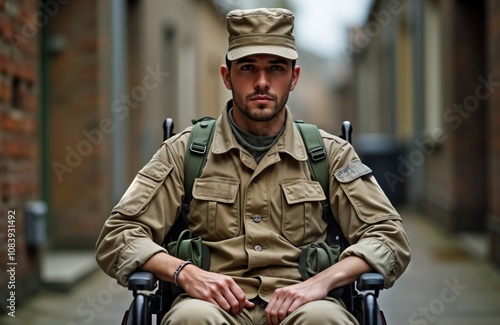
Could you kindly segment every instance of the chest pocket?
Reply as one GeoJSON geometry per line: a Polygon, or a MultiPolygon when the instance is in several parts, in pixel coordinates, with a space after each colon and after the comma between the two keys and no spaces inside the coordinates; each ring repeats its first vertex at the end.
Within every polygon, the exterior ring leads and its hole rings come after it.
{"type": "Polygon", "coordinates": [[[327,224],[322,217],[322,205],[321,201],[325,200],[326,198],[319,182],[303,180],[293,180],[281,184],[283,194],[282,205],[282,231],[284,236],[293,244],[297,246],[302,246],[316,241],[326,233],[327,224]]]}
{"type": "Polygon", "coordinates": [[[239,233],[241,225],[239,206],[239,180],[219,177],[197,178],[193,186],[193,199],[191,202],[189,218],[190,227],[194,233],[206,240],[221,240],[235,237],[239,233]]]}

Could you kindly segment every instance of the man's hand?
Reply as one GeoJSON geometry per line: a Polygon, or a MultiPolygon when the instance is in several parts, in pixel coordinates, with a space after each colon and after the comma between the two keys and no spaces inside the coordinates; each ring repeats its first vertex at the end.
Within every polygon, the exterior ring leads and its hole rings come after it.
{"type": "MultiPolygon", "coordinates": [[[[253,308],[254,304],[247,300],[243,291],[234,281],[231,277],[203,270],[191,264],[187,264],[178,274],[177,281],[187,294],[191,297],[203,300],[214,304],[226,311],[235,315],[241,313],[244,308],[253,308]]],[[[143,264],[142,269],[152,272],[156,277],[165,281],[173,282],[173,276],[174,272],[183,261],[165,253],[161,252],[154,255],[143,264]]]]}
{"type": "Polygon", "coordinates": [[[300,307],[309,302],[323,299],[328,293],[323,283],[312,278],[307,281],[279,289],[275,291],[265,310],[267,324],[273,325],[277,325],[284,320],[287,316],[300,307]]]}
{"type": "Polygon", "coordinates": [[[371,266],[359,257],[353,256],[349,256],[338,262],[321,272],[303,282],[276,290],[273,295],[265,311],[267,324],[277,325],[282,321],[290,314],[305,304],[312,301],[320,300],[326,297],[329,291],[335,288],[343,286],[355,280],[362,274],[372,270],[371,266]]]}
{"type": "Polygon", "coordinates": [[[179,273],[178,280],[179,284],[189,296],[215,304],[224,310],[235,315],[241,313],[244,308],[253,308],[254,304],[247,299],[243,291],[234,281],[231,277],[206,271],[193,265],[188,265],[179,273]]]}

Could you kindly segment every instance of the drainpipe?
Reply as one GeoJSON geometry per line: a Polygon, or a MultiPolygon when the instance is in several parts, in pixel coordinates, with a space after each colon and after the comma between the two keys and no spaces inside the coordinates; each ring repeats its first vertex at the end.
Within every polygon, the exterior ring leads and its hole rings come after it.
{"type": "MultiPolygon", "coordinates": [[[[115,100],[120,100],[122,94],[126,94],[126,82],[127,78],[126,65],[127,60],[126,53],[127,48],[126,43],[126,0],[111,0],[110,16],[111,52],[110,58],[111,78],[111,103],[115,100]]],[[[112,195],[113,205],[118,202],[127,186],[128,156],[128,120],[121,118],[118,112],[111,112],[114,129],[112,133],[112,154],[111,159],[112,195]]]]}

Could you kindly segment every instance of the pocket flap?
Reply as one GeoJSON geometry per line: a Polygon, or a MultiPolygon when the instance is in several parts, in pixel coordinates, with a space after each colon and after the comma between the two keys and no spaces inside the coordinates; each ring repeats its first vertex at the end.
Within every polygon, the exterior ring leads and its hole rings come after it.
{"type": "Polygon", "coordinates": [[[319,182],[314,181],[300,180],[289,182],[281,185],[288,204],[294,204],[303,202],[314,201],[321,201],[326,199],[325,195],[319,182]]]}
{"type": "Polygon", "coordinates": [[[140,170],[139,173],[140,174],[147,177],[159,182],[164,180],[169,172],[172,168],[171,166],[167,166],[165,163],[160,160],[156,159],[153,159],[140,170]]]}
{"type": "Polygon", "coordinates": [[[239,188],[239,180],[233,179],[214,177],[209,178],[196,178],[193,188],[193,198],[200,200],[213,201],[223,203],[234,203],[236,199],[239,188]]]}
{"type": "Polygon", "coordinates": [[[373,171],[369,167],[365,165],[359,160],[354,160],[347,165],[335,171],[335,176],[338,181],[342,183],[347,183],[352,181],[360,177],[371,173],[373,171]]]}
{"type": "Polygon", "coordinates": [[[151,200],[156,194],[166,178],[173,168],[173,166],[166,165],[163,161],[157,159],[153,159],[140,170],[119,202],[114,208],[112,212],[117,212],[129,216],[137,216],[145,209],[151,200]]]}

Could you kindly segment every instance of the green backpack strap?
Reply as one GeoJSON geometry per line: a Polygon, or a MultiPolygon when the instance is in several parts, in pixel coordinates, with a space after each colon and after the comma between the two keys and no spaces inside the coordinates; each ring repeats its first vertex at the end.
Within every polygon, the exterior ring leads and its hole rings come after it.
{"type": "MultiPolygon", "coordinates": [[[[329,164],[326,151],[319,129],[314,124],[307,124],[300,120],[294,122],[299,130],[308,152],[308,159],[307,161],[309,168],[314,180],[318,181],[322,187],[326,197],[328,198],[329,188],[329,164]]],[[[328,204],[328,200],[323,204],[328,204]]]]}
{"type": "Polygon", "coordinates": [[[186,152],[184,167],[184,182],[185,196],[182,211],[182,215],[187,224],[187,217],[190,203],[192,199],[192,191],[195,178],[199,177],[206,162],[208,151],[211,145],[215,127],[216,121],[214,118],[208,117],[196,120],[192,120],[193,124],[194,124],[188,141],[188,146],[186,152]]]}

